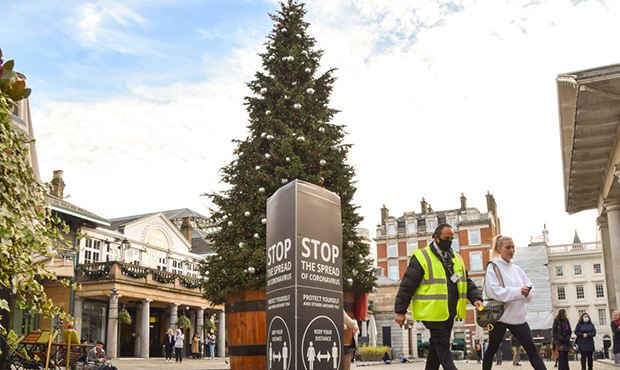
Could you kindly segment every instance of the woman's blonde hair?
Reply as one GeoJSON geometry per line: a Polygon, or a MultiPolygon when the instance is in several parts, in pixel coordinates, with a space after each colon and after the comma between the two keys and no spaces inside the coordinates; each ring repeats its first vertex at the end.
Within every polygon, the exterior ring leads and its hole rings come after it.
{"type": "Polygon", "coordinates": [[[169,328],[167,333],[170,335],[174,335],[174,332],[172,328],[169,328]]]}
{"type": "Polygon", "coordinates": [[[490,253],[490,258],[492,261],[500,257],[500,250],[504,241],[511,240],[512,240],[512,238],[508,236],[498,235],[493,239],[493,242],[490,253]]]}

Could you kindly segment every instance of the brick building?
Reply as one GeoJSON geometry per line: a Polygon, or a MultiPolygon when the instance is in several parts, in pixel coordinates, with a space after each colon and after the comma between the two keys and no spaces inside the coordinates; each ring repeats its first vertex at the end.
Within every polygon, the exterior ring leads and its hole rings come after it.
{"type": "MultiPolygon", "coordinates": [[[[460,208],[437,211],[433,210],[431,205],[423,198],[421,202],[420,212],[406,212],[400,217],[391,216],[388,209],[384,206],[381,210],[381,222],[377,227],[375,240],[377,244],[377,265],[382,268],[390,279],[400,281],[408,265],[410,257],[415,249],[424,248],[432,241],[432,233],[439,223],[448,223],[454,228],[456,235],[453,245],[453,249],[461,254],[470,276],[478,286],[482,286],[484,275],[484,268],[489,259],[489,252],[493,238],[500,232],[500,221],[497,211],[497,206],[494,196],[490,193],[486,193],[487,212],[481,212],[476,208],[468,207],[466,197],[462,194],[460,198],[460,208]]],[[[468,305],[467,318],[461,323],[455,324],[454,339],[466,340],[468,347],[472,345],[475,338],[482,338],[483,331],[475,325],[475,311],[473,306],[468,305]]],[[[423,326],[419,326],[417,332],[419,342],[427,340],[429,333],[423,326]]]]}

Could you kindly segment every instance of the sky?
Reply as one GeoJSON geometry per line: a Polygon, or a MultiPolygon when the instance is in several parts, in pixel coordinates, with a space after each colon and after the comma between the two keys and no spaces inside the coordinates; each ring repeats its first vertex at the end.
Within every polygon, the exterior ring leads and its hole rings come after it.
{"type": "MultiPolygon", "coordinates": [[[[564,201],[557,99],[555,78],[558,74],[618,63],[620,58],[608,37],[620,34],[620,1],[592,0],[507,1],[497,0],[350,0],[308,0],[309,33],[317,39],[317,46],[325,51],[321,68],[337,68],[331,107],[341,110],[333,122],[347,125],[347,142],[354,144],[348,161],[355,166],[358,191],[354,200],[365,218],[361,226],[374,232],[384,203],[396,217],[407,211],[419,212],[422,196],[437,210],[458,208],[461,192],[468,198],[468,205],[486,211],[485,193],[494,193],[504,234],[513,236],[518,246],[524,246],[547,225],[552,243],[571,243],[576,230],[584,242],[596,240],[595,210],[568,216],[564,210],[564,201]]],[[[63,169],[68,201],[108,218],[186,207],[208,215],[209,200],[202,195],[222,188],[217,171],[234,157],[232,139],[246,137],[248,120],[242,98],[251,93],[245,85],[260,67],[259,57],[272,24],[267,14],[278,9],[277,1],[221,0],[1,1],[0,44],[6,59],[16,59],[15,69],[26,74],[33,92],[30,99],[42,179],[50,182],[53,170],[63,169]]]]}

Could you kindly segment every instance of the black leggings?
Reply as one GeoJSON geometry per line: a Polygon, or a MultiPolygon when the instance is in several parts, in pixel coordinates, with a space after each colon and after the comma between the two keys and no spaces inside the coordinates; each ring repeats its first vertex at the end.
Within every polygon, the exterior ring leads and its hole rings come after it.
{"type": "Polygon", "coordinates": [[[166,346],[165,349],[165,359],[167,360],[172,358],[173,347],[170,347],[166,346]]]}
{"type": "Polygon", "coordinates": [[[489,344],[483,358],[483,370],[489,370],[492,368],[493,358],[499,347],[507,329],[508,329],[524,348],[527,354],[532,367],[536,370],[546,370],[546,367],[535,346],[528,323],[517,325],[511,325],[499,322],[495,322],[493,330],[489,332],[489,344]]]}
{"type": "Polygon", "coordinates": [[[183,348],[176,348],[175,346],[175,352],[176,362],[182,362],[183,358],[182,359],[182,354],[183,348]]]}
{"type": "Polygon", "coordinates": [[[581,357],[581,368],[582,370],[586,370],[586,361],[587,363],[587,368],[588,370],[592,370],[593,368],[593,352],[591,351],[580,351],[581,357]]]}

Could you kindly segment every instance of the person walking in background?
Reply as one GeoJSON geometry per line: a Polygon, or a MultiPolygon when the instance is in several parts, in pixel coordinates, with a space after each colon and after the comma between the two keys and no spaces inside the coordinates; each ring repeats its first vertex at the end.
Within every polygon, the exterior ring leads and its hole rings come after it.
{"type": "Polygon", "coordinates": [[[175,362],[182,363],[183,357],[184,339],[184,335],[181,330],[182,329],[177,329],[177,332],[175,338],[175,342],[174,346],[175,352],[175,362]]]}
{"type": "Polygon", "coordinates": [[[164,336],[165,357],[165,361],[167,362],[171,362],[172,354],[175,342],[175,337],[172,328],[169,328],[165,337],[164,336]]]}
{"type": "Polygon", "coordinates": [[[193,338],[192,339],[191,348],[191,352],[192,358],[196,359],[200,358],[200,339],[197,333],[195,333],[193,338]]]}
{"type": "Polygon", "coordinates": [[[461,256],[452,250],[451,245],[455,235],[453,228],[448,224],[439,224],[433,233],[433,240],[428,247],[415,250],[402,279],[395,301],[395,322],[401,326],[405,323],[407,311],[410,305],[414,321],[421,321],[430,332],[430,342],[429,351],[426,363],[426,370],[437,370],[440,365],[446,370],[456,370],[451,351],[450,340],[455,318],[464,319],[467,315],[467,300],[477,307],[483,307],[482,294],[475,284],[468,276],[464,262],[461,256]]]}
{"type": "Polygon", "coordinates": [[[612,318],[611,327],[613,335],[613,346],[614,362],[616,365],[620,364],[620,313],[615,309],[612,313],[612,318]]]}
{"type": "Polygon", "coordinates": [[[510,331],[513,338],[517,339],[524,348],[532,367],[536,370],[547,370],[535,346],[530,328],[526,320],[526,312],[525,305],[533,299],[533,294],[531,290],[532,283],[523,270],[512,262],[515,251],[515,246],[511,237],[499,235],[494,238],[491,250],[491,262],[487,265],[484,290],[487,296],[492,299],[504,303],[504,312],[489,333],[489,344],[483,356],[483,370],[491,370],[493,363],[493,358],[505,337],[506,329],[510,331]]]}
{"type": "Polygon", "coordinates": [[[560,309],[554,320],[553,327],[553,331],[554,345],[558,352],[558,370],[569,370],[568,359],[568,353],[570,346],[570,340],[572,331],[564,309],[560,309]]]}
{"type": "Polygon", "coordinates": [[[586,370],[586,361],[587,363],[587,370],[593,370],[593,354],[595,347],[594,342],[594,338],[596,335],[596,330],[587,313],[583,313],[578,322],[575,329],[576,341],[581,357],[581,370],[586,370]]]}
{"type": "Polygon", "coordinates": [[[502,365],[503,361],[502,347],[503,345],[503,337],[501,342],[500,340],[499,346],[496,353],[496,365],[502,365]]]}
{"type": "Polygon", "coordinates": [[[482,353],[482,347],[480,343],[478,342],[477,342],[475,347],[477,358],[477,363],[479,364],[481,363],[482,353]]]}
{"type": "Polygon", "coordinates": [[[208,346],[209,350],[209,359],[213,360],[214,358],[215,351],[216,337],[213,330],[211,328],[207,334],[206,342],[208,346]]]}

